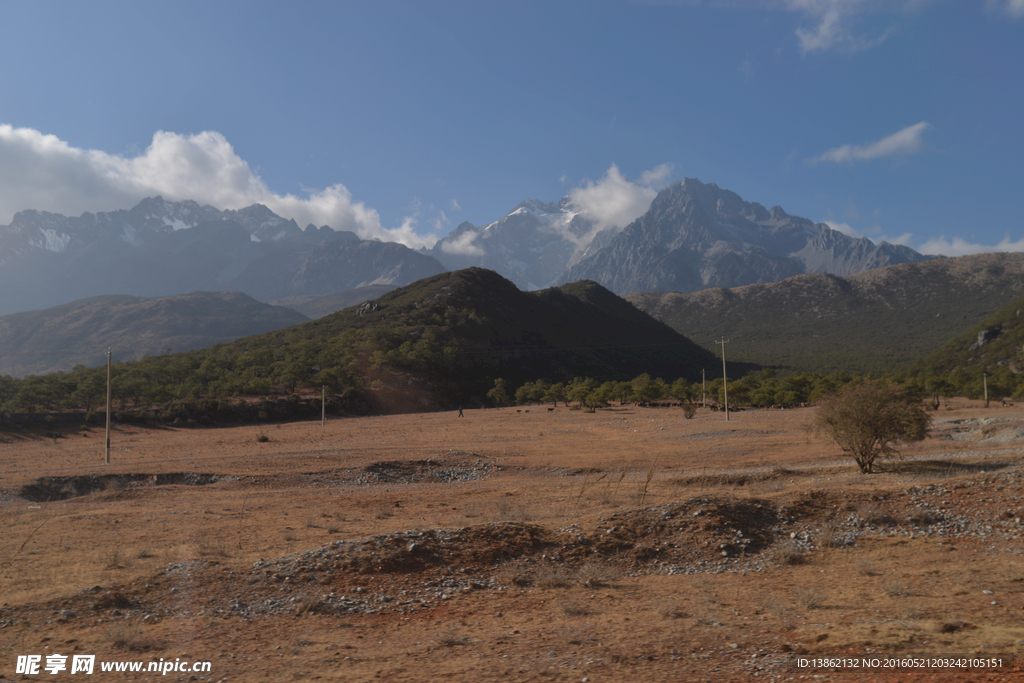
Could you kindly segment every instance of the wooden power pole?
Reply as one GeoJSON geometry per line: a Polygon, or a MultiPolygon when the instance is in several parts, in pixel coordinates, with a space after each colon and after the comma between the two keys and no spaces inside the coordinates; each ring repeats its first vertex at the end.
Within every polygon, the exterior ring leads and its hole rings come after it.
{"type": "Polygon", "coordinates": [[[326,390],[326,386],[322,384],[322,428],[326,427],[325,426],[325,410],[326,390]]]}
{"type": "Polygon", "coordinates": [[[725,405],[725,410],[726,420],[729,421],[729,412],[727,388],[726,360],[725,357],[725,344],[730,341],[723,338],[717,341],[716,343],[720,343],[722,346],[723,374],[723,386],[725,405]]]}
{"type": "Polygon", "coordinates": [[[108,347],[107,358],[107,386],[106,409],[106,430],[105,463],[110,465],[110,442],[112,402],[112,387],[111,351],[108,347]]]}

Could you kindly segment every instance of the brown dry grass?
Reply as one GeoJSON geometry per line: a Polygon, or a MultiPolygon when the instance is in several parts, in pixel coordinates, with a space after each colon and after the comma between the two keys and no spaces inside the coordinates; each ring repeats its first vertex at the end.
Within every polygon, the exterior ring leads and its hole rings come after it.
{"type": "MultiPolygon", "coordinates": [[[[10,662],[15,655],[56,651],[56,646],[127,660],[126,653],[214,660],[214,679],[431,680],[748,680],[752,653],[766,663],[799,652],[823,653],[877,651],[961,654],[1020,651],[1024,633],[1024,563],[1020,540],[1002,548],[980,539],[953,540],[921,535],[935,513],[909,505],[906,487],[986,480],[982,471],[1020,471],[1020,455],[992,434],[952,433],[951,423],[940,423],[933,438],[908,450],[906,460],[887,474],[864,476],[831,445],[805,436],[812,410],[744,411],[724,417],[704,410],[688,420],[677,410],[624,407],[597,411],[467,411],[464,421],[442,414],[365,418],[253,428],[187,430],[126,428],[115,432],[112,465],[104,467],[96,438],[45,439],[12,432],[0,444],[0,594],[1,648],[10,662]],[[763,549],[763,571],[668,575],[657,565],[658,544],[682,539],[640,536],[650,558],[640,563],[637,546],[583,560],[549,557],[449,569],[496,579],[506,588],[461,593],[433,608],[409,614],[339,615],[315,585],[280,594],[297,598],[290,617],[244,619],[201,608],[196,591],[225,592],[260,558],[273,558],[339,541],[408,530],[510,523],[602,534],[610,515],[698,497],[740,501],[757,500],[806,512],[812,550],[782,541],[763,549]],[[216,484],[148,486],[117,482],[84,496],[49,502],[25,501],[17,492],[40,476],[198,472],[225,475],[216,484]],[[430,458],[450,464],[485,463],[493,469],[470,481],[357,484],[354,479],[373,463],[421,461],[430,458]],[[209,572],[174,574],[174,592],[142,589],[168,565],[199,559],[209,562],[209,572]],[[853,513],[877,529],[848,548],[838,543],[842,520],[853,513]],[[171,615],[144,621],[111,620],[111,610],[135,610],[140,596],[171,615]],[[53,614],[94,586],[102,587],[88,599],[99,606],[63,620],[53,614]],[[886,534],[892,524],[918,524],[916,536],[886,534]]],[[[1006,527],[1022,514],[1018,489],[986,490],[958,493],[956,505],[992,506],[990,519],[1006,527]]],[[[398,596],[422,579],[414,573],[336,578],[390,587],[398,596]]],[[[984,409],[962,402],[942,420],[970,420],[993,415],[1024,420],[1013,408],[984,409]]],[[[694,516],[692,549],[719,532],[694,516]]],[[[789,668],[775,671],[781,677],[802,675],[789,668]]],[[[970,680],[962,672],[944,680],[970,680]]]]}

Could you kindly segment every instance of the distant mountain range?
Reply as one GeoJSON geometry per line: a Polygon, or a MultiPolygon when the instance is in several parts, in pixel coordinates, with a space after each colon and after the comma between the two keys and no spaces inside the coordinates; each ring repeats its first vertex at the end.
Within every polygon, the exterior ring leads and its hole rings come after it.
{"type": "Polygon", "coordinates": [[[855,239],[822,224],[788,214],[778,205],[769,211],[759,204],[745,202],[735,193],[689,178],[661,190],[647,212],[601,246],[577,260],[559,279],[559,283],[589,278],[622,295],[637,292],[687,292],[713,287],[737,287],[750,284],[774,282],[802,273],[823,273],[848,275],[883,266],[929,259],[907,247],[887,243],[875,244],[866,238],[855,239]]]}
{"type": "Polygon", "coordinates": [[[191,294],[149,299],[122,295],[92,297],[45,310],[12,314],[0,317],[0,375],[22,376],[70,369],[80,364],[89,367],[104,363],[106,350],[111,347],[115,360],[137,360],[144,356],[197,349],[306,322],[309,318],[290,309],[261,303],[246,295],[235,292],[196,292],[191,294]]]}
{"type": "Polygon", "coordinates": [[[291,296],[332,294],[370,285],[403,285],[446,270],[437,260],[396,243],[360,240],[354,233],[309,225],[304,231],[292,220],[285,220],[260,204],[236,211],[223,211],[189,201],[168,202],[158,197],[145,199],[132,209],[70,217],[38,211],[20,211],[9,226],[0,226],[0,314],[45,308],[90,296],[117,294],[156,297],[195,291],[240,291],[263,301],[291,296]]]}
{"type": "Polygon", "coordinates": [[[450,269],[481,267],[492,269],[526,291],[582,280],[592,280],[620,295],[638,292],[682,292],[774,282],[799,274],[816,273],[844,276],[890,265],[921,262],[928,258],[906,247],[850,237],[824,225],[790,215],[777,206],[769,210],[714,185],[687,178],[660,191],[646,213],[622,229],[602,229],[567,197],[551,205],[529,198],[499,220],[478,227],[464,222],[428,250],[414,251],[400,244],[360,239],[354,233],[309,225],[304,230],[261,205],[226,211],[188,201],[168,202],[159,197],[145,199],[132,209],[70,217],[38,211],[20,211],[9,226],[0,226],[0,315],[51,307],[95,295],[170,296],[193,291],[239,291],[261,301],[292,301],[319,316],[350,303],[346,297],[310,303],[317,297],[334,296],[360,288],[403,286],[450,269]]]}
{"type": "Polygon", "coordinates": [[[836,370],[872,372],[887,372],[905,368],[959,335],[963,335],[1024,294],[1024,253],[995,253],[923,261],[884,267],[844,277],[824,274],[800,274],[775,283],[750,285],[729,289],[715,288],[687,293],[633,293],[626,299],[707,349],[716,348],[715,341],[723,337],[731,341],[726,348],[728,358],[766,365],[826,373],[836,370]]]}

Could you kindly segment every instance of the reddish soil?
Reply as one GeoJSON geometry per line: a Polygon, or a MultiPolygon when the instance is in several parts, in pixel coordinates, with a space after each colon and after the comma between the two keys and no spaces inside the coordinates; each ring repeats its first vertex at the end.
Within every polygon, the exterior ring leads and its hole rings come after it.
{"type": "Polygon", "coordinates": [[[1023,411],[963,401],[935,413],[933,435],[876,475],[861,475],[836,447],[807,431],[814,409],[720,413],[701,411],[689,421],[678,408],[617,407],[589,414],[559,406],[411,415],[221,429],[120,428],[113,433],[111,465],[103,465],[103,430],[52,437],[22,432],[0,432],[0,680],[75,680],[69,673],[16,674],[18,655],[95,654],[98,661],[210,660],[209,673],[98,673],[100,680],[288,681],[698,681],[796,680],[916,681],[1019,680],[1024,626],[1023,411]],[[1001,667],[849,670],[798,667],[800,658],[997,658],[1001,667]]]}

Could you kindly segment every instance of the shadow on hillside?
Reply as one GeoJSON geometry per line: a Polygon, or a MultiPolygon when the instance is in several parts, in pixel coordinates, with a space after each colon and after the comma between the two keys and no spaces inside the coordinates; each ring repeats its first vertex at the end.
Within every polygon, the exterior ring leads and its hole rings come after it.
{"type": "Polygon", "coordinates": [[[886,463],[876,464],[875,470],[882,473],[945,476],[966,475],[1000,470],[1009,467],[1014,463],[1008,462],[966,463],[952,460],[922,460],[918,461],[891,461],[886,463]]]}
{"type": "MultiPolygon", "coordinates": [[[[7,443],[19,443],[48,440],[69,440],[86,438],[103,440],[105,431],[104,426],[92,426],[86,431],[63,425],[55,427],[48,427],[40,425],[26,426],[21,426],[6,424],[0,424],[0,444],[7,443]]],[[[171,431],[173,427],[157,424],[138,425],[134,424],[114,423],[111,428],[114,435],[130,432],[145,431],[171,431]]]]}

